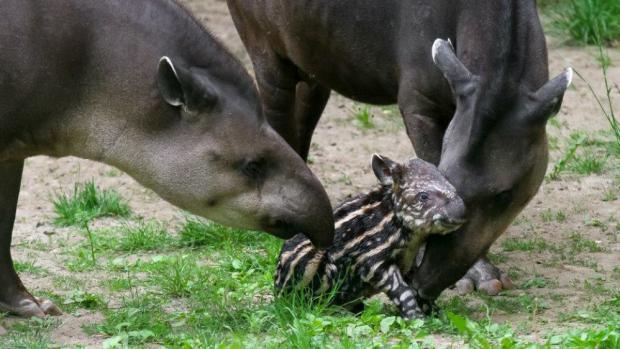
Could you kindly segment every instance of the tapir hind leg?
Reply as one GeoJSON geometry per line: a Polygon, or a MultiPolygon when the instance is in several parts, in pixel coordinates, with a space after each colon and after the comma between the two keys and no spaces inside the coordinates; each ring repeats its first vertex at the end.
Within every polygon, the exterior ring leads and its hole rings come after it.
{"type": "Polygon", "coordinates": [[[13,266],[10,250],[11,246],[12,234],[23,168],[23,160],[0,163],[0,311],[8,312],[27,317],[51,315],[61,315],[60,310],[50,301],[33,297],[23,285],[13,266]]]}
{"type": "Polygon", "coordinates": [[[477,261],[475,265],[471,267],[465,276],[455,284],[457,291],[461,294],[466,294],[476,290],[480,291],[492,296],[499,294],[502,290],[506,290],[514,288],[514,285],[509,277],[501,270],[490,263],[486,257],[484,257],[477,261]]]}

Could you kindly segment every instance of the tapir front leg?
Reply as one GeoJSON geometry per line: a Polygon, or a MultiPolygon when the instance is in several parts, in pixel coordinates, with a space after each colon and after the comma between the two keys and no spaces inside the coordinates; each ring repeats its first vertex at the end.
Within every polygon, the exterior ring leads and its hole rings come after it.
{"type": "Polygon", "coordinates": [[[492,296],[499,294],[503,290],[513,289],[514,285],[512,281],[507,275],[507,274],[492,264],[491,264],[485,256],[479,260],[472,266],[464,277],[456,283],[456,288],[461,295],[466,294],[476,290],[480,291],[492,296]]]}
{"type": "Polygon", "coordinates": [[[306,161],[308,157],[312,136],[315,128],[325,108],[330,96],[330,90],[315,82],[302,81],[297,85],[295,105],[295,119],[297,123],[298,137],[299,147],[298,152],[301,157],[306,161]]]}
{"type": "Polygon", "coordinates": [[[444,114],[446,113],[451,116],[452,111],[447,108],[440,108],[427,97],[423,95],[410,85],[412,79],[407,79],[405,83],[400,88],[398,99],[398,103],[406,128],[407,134],[414,147],[417,157],[438,166],[441,155],[443,137],[447,126],[447,122],[444,114]]]}
{"type": "Polygon", "coordinates": [[[269,123],[287,142],[299,155],[300,149],[297,120],[295,120],[295,110],[296,88],[299,81],[299,77],[297,73],[297,69],[291,62],[279,57],[274,53],[261,52],[255,59],[254,63],[256,78],[262,101],[264,114],[269,123]]]}
{"type": "Polygon", "coordinates": [[[397,266],[396,265],[392,265],[387,268],[377,270],[375,273],[373,278],[369,281],[374,288],[385,293],[392,302],[396,305],[400,312],[402,317],[409,319],[421,316],[430,311],[430,309],[422,309],[419,305],[417,299],[417,292],[406,283],[397,266]]]}
{"type": "Polygon", "coordinates": [[[49,300],[35,298],[24,287],[14,268],[10,250],[11,246],[12,234],[23,169],[23,160],[0,163],[0,311],[8,312],[27,317],[51,315],[61,315],[60,310],[49,300]]]}

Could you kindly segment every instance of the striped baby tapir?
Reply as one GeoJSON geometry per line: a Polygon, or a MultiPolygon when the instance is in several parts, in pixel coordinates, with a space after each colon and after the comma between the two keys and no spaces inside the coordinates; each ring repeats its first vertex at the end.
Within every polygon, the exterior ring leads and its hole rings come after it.
{"type": "Polygon", "coordinates": [[[279,257],[275,279],[276,294],[286,293],[300,289],[307,290],[310,295],[318,295],[333,292],[333,303],[356,307],[363,299],[383,291],[398,308],[404,318],[418,317],[429,310],[419,307],[416,291],[410,287],[405,277],[414,266],[419,248],[430,234],[449,234],[464,224],[465,206],[455,189],[441,174],[436,167],[420,159],[413,159],[401,164],[376,154],[372,158],[372,168],[381,185],[365,194],[347,200],[334,209],[335,237],[333,245],[325,249],[316,249],[304,235],[299,234],[285,242],[279,257]]]}

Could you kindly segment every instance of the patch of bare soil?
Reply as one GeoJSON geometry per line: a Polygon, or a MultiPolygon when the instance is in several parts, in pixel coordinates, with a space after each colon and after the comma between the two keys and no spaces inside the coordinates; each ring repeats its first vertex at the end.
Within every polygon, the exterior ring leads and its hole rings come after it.
{"type": "MultiPolygon", "coordinates": [[[[560,181],[546,182],[535,199],[493,247],[492,252],[501,256],[499,266],[506,270],[518,270],[517,285],[536,276],[553,281],[543,288],[511,291],[548,301],[547,308],[532,312],[497,316],[496,321],[525,322],[533,329],[552,327],[559,314],[597,302],[584,286],[584,281],[604,277],[605,287],[619,289],[620,281],[611,277],[614,268],[620,265],[620,245],[617,225],[620,200],[602,201],[605,192],[613,187],[618,192],[618,172],[614,178],[608,174],[583,176],[567,175],[560,181]],[[565,246],[576,232],[600,245],[602,252],[587,253],[578,260],[555,260],[550,251],[504,252],[500,246],[505,239],[518,238],[526,239],[541,238],[554,246],[565,246]],[[566,218],[560,222],[543,218],[548,210],[566,213],[566,218]],[[592,223],[594,219],[603,222],[607,228],[592,223]]],[[[53,159],[45,157],[27,159],[18,209],[12,248],[16,260],[35,260],[37,265],[50,271],[50,276],[38,278],[24,278],[25,283],[33,293],[55,289],[52,276],[71,276],[58,249],[59,241],[70,242],[74,239],[72,229],[59,229],[51,225],[53,209],[49,199],[55,191],[72,189],[75,182],[94,178],[101,187],[114,187],[131,201],[132,209],[140,215],[174,224],[183,216],[181,212],[135,182],[132,178],[108,166],[75,158],[53,159]],[[36,248],[37,244],[56,246],[50,251],[42,252],[36,248]]],[[[365,130],[356,125],[352,117],[358,106],[354,103],[334,94],[316,131],[311,150],[312,168],[322,180],[334,202],[376,183],[368,164],[372,153],[380,153],[401,161],[415,155],[397,113],[373,107],[377,128],[365,130]]],[[[562,112],[557,117],[561,127],[548,127],[551,136],[562,139],[577,129],[591,133],[606,129],[607,125],[584,84],[577,80],[565,97],[562,112]]],[[[235,30],[223,0],[186,0],[189,9],[251,69],[250,63],[235,30]]],[[[598,64],[590,49],[567,48],[550,41],[550,59],[552,75],[571,65],[592,82],[599,93],[603,89],[598,64]]],[[[61,324],[53,333],[53,341],[62,345],[100,346],[104,338],[86,335],[81,327],[100,320],[101,314],[84,313],[80,316],[68,313],[61,318],[61,324]]],[[[82,289],[103,295],[112,302],[117,296],[99,286],[98,281],[103,275],[92,274],[82,289]]],[[[610,80],[620,82],[620,68],[617,64],[610,69],[610,80]]],[[[620,89],[613,90],[617,110],[620,110],[620,89]]],[[[620,62],[620,52],[616,49],[612,54],[612,62],[620,62]]],[[[562,155],[557,150],[552,153],[552,161],[562,155]]]]}

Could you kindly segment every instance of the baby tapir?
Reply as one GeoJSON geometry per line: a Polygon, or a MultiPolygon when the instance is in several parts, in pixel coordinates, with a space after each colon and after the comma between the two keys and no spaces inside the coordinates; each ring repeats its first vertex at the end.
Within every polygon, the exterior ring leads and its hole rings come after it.
{"type": "Polygon", "coordinates": [[[285,243],[280,254],[275,279],[276,292],[281,293],[307,287],[311,294],[318,295],[335,290],[334,303],[344,305],[358,304],[362,297],[368,297],[383,291],[399,309],[403,317],[410,318],[423,314],[418,304],[416,291],[410,287],[403,276],[408,274],[414,264],[418,249],[430,234],[447,234],[457,229],[464,223],[465,206],[455,189],[441,174],[436,167],[420,159],[413,159],[401,165],[385,157],[373,155],[372,168],[381,185],[368,193],[348,200],[337,207],[334,213],[335,223],[335,235],[334,244],[326,249],[316,249],[304,235],[298,234],[285,243]]]}

